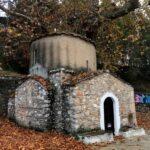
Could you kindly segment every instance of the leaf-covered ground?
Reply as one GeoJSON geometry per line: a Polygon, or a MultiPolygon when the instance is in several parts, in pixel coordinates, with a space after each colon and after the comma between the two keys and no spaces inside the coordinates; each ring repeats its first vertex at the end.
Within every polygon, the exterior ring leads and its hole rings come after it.
{"type": "Polygon", "coordinates": [[[18,127],[18,126],[4,118],[0,118],[0,150],[83,150],[87,149],[86,150],[90,149],[89,147],[69,136],[54,132],[46,132],[44,133],[18,127]]]}
{"type": "Polygon", "coordinates": [[[144,128],[146,130],[150,130],[150,111],[145,113],[143,112],[137,112],[136,116],[137,114],[137,118],[138,126],[144,128]]]}
{"type": "MultiPolygon", "coordinates": [[[[4,118],[0,118],[0,150],[88,150],[91,148],[93,148],[93,146],[87,146],[80,142],[75,140],[74,138],[69,136],[54,132],[46,132],[44,133],[31,130],[19,127],[14,123],[10,122],[9,120],[4,118]]],[[[150,129],[150,112],[146,113],[137,112],[137,118],[139,126],[142,127],[143,127],[148,130],[150,129]]],[[[98,147],[99,148],[105,146],[100,144],[98,147]]],[[[106,142],[105,145],[106,147],[106,142]]]]}

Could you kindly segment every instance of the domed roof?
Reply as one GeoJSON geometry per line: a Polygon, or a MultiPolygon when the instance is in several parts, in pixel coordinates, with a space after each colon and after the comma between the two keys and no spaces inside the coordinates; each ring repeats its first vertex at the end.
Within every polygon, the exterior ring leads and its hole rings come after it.
{"type": "Polygon", "coordinates": [[[31,43],[31,44],[35,41],[43,38],[55,36],[59,36],[63,35],[70,36],[74,37],[79,38],[92,44],[95,46],[95,42],[90,39],[86,37],[75,33],[67,32],[51,32],[53,33],[42,35],[44,36],[39,36],[39,37],[32,40],[31,43]]]}

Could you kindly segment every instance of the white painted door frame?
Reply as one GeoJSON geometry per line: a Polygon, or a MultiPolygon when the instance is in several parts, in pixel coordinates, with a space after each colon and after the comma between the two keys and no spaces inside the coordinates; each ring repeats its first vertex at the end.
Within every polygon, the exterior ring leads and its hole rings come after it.
{"type": "Polygon", "coordinates": [[[119,103],[118,99],[112,92],[108,92],[104,94],[100,99],[100,124],[101,130],[105,130],[105,121],[104,117],[105,119],[104,112],[104,103],[107,98],[111,98],[113,102],[114,119],[114,125],[115,135],[118,135],[119,134],[120,126],[120,118],[119,103]]]}

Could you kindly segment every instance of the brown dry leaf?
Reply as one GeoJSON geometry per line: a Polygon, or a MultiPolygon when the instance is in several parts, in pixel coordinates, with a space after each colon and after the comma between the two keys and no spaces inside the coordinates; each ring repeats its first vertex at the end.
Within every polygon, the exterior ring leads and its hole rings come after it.
{"type": "Polygon", "coordinates": [[[72,137],[55,132],[44,132],[44,133],[18,127],[15,123],[10,122],[9,120],[4,118],[0,118],[0,149],[3,150],[46,150],[90,150],[89,146],[87,146],[81,142],[75,140],[72,137]]]}

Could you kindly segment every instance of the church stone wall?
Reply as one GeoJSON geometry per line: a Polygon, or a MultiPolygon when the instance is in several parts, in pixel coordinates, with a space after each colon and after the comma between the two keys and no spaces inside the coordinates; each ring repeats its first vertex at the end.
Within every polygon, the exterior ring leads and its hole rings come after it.
{"type": "Polygon", "coordinates": [[[54,90],[53,91],[53,100],[51,109],[52,113],[51,117],[52,117],[53,122],[52,124],[52,128],[58,131],[70,131],[70,122],[68,114],[70,107],[67,102],[69,101],[66,98],[66,92],[62,87],[62,83],[66,78],[70,77],[72,73],[71,72],[73,71],[65,72],[67,71],[63,69],[59,69],[53,72],[52,70],[49,74],[49,79],[51,83],[53,83],[54,90]]]}
{"type": "Polygon", "coordinates": [[[15,121],[15,97],[10,97],[8,101],[7,115],[7,116],[10,120],[15,121]]]}
{"type": "Polygon", "coordinates": [[[133,88],[129,85],[125,83],[124,83],[118,79],[107,73],[98,76],[93,78],[94,79],[84,81],[78,84],[74,87],[70,87],[69,89],[66,89],[67,91],[65,99],[67,99],[65,101],[70,108],[67,112],[68,116],[68,126],[67,130],[74,131],[72,130],[76,131],[83,128],[85,129],[89,129],[100,128],[100,100],[103,95],[108,92],[112,93],[118,98],[119,102],[119,109],[121,121],[121,127],[132,124],[131,123],[130,119],[129,121],[129,117],[132,113],[133,117],[133,122],[136,126],[136,116],[135,109],[134,96],[134,92],[133,88]]]}
{"type": "Polygon", "coordinates": [[[136,116],[134,98],[134,91],[132,87],[108,73],[103,73],[103,72],[98,75],[93,77],[86,80],[84,79],[80,82],[72,85],[68,84],[64,84],[64,81],[74,75],[74,71],[67,71],[62,69],[49,72],[49,78],[51,85],[53,88],[49,91],[39,82],[33,79],[29,79],[19,86],[16,91],[15,98],[10,98],[8,105],[8,117],[16,121],[19,125],[24,126],[30,128],[42,130],[46,130],[50,128],[59,131],[76,132],[83,129],[93,129],[100,128],[101,115],[100,112],[100,102],[102,97],[107,93],[112,93],[118,98],[119,104],[119,108],[121,127],[128,126],[135,124],[136,126],[136,116]],[[133,117],[131,122],[131,113],[133,117]]]}
{"type": "MultiPolygon", "coordinates": [[[[28,80],[16,89],[15,102],[15,120],[18,124],[22,126],[39,130],[47,130],[49,127],[51,123],[50,120],[50,113],[51,115],[50,108],[50,102],[51,102],[48,96],[48,91],[38,82],[34,80],[30,79],[28,80]]],[[[13,110],[10,109],[10,114],[13,110]]],[[[13,108],[13,106],[12,107],[9,108],[13,108]]],[[[13,105],[13,103],[11,104],[13,105]]]]}
{"type": "Polygon", "coordinates": [[[24,77],[20,77],[8,76],[3,75],[1,76],[0,74],[0,116],[7,116],[8,102],[9,99],[12,95],[17,87],[18,86],[25,80],[24,77]]]}

